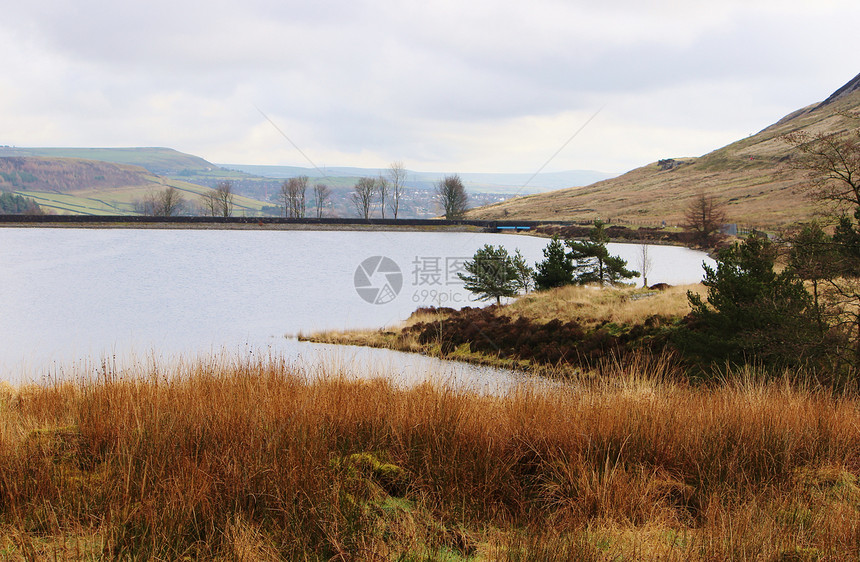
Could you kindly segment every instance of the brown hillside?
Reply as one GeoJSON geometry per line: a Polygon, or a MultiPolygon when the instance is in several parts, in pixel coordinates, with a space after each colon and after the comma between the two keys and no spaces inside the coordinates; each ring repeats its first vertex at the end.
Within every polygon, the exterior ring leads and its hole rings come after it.
{"type": "Polygon", "coordinates": [[[153,176],[143,168],[137,166],[114,164],[106,162],[69,158],[15,157],[0,157],[0,190],[47,191],[65,193],[95,189],[143,186],[150,184],[155,184],[153,176]]]}
{"type": "Polygon", "coordinates": [[[685,207],[702,191],[726,200],[729,221],[761,227],[776,227],[811,218],[819,208],[807,199],[801,188],[806,182],[806,174],[786,166],[793,149],[780,138],[785,134],[797,130],[837,132],[857,127],[858,122],[843,113],[860,109],[860,74],[823,102],[800,109],[758,133],[700,157],[667,159],[635,169],[621,176],[590,185],[519,198],[469,211],[469,218],[510,218],[528,220],[588,220],[598,218],[641,225],[681,224],[685,207]]]}

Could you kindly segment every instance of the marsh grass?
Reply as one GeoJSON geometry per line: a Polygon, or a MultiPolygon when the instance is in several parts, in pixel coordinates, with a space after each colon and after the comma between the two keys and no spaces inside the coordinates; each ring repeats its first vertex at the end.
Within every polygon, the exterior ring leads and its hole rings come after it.
{"type": "Polygon", "coordinates": [[[719,386],[695,387],[682,381],[669,358],[638,357],[626,362],[607,362],[600,371],[551,388],[524,386],[501,396],[478,395],[426,383],[400,389],[382,379],[356,380],[340,367],[302,368],[276,358],[255,359],[219,358],[176,366],[174,371],[103,372],[97,379],[22,388],[3,387],[0,400],[0,555],[20,559],[389,560],[845,560],[860,556],[860,398],[796,384],[790,373],[779,379],[761,377],[752,369],[719,386]]]}

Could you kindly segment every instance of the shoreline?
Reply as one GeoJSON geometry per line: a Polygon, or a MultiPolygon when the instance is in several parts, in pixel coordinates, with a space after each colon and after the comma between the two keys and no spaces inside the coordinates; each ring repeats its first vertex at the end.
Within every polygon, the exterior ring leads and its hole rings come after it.
{"type": "Polygon", "coordinates": [[[634,356],[638,353],[661,353],[665,348],[666,329],[681,320],[687,310],[686,295],[689,290],[701,292],[700,285],[681,285],[658,291],[632,287],[607,288],[598,296],[586,287],[572,285],[543,292],[525,294],[505,304],[456,310],[448,308],[420,308],[399,325],[377,329],[349,330],[328,330],[296,336],[301,341],[322,344],[368,347],[391,350],[556,379],[568,379],[590,371],[601,361],[634,356]]]}
{"type": "Polygon", "coordinates": [[[367,219],[349,218],[300,218],[231,216],[227,217],[197,216],[177,216],[165,217],[126,215],[105,215],[101,216],[81,215],[0,215],[0,226],[67,227],[90,227],[143,228],[150,227],[173,228],[179,227],[216,228],[248,228],[261,227],[290,229],[375,228],[443,228],[447,227],[478,228],[502,231],[528,231],[539,226],[556,223],[533,221],[457,220],[435,219],[396,219],[374,218],[367,219]]]}
{"type": "MultiPolygon", "coordinates": [[[[317,218],[290,219],[279,217],[167,217],[111,215],[99,216],[67,215],[0,215],[0,228],[50,228],[203,230],[340,231],[425,232],[480,232],[504,234],[523,234],[548,239],[555,235],[565,238],[579,239],[587,236],[588,225],[578,222],[558,221],[408,219],[363,219],[317,218]]],[[[619,243],[678,246],[702,250],[687,243],[681,233],[643,227],[635,228],[618,225],[609,225],[610,242],[619,243]]]]}
{"type": "Polygon", "coordinates": [[[479,353],[471,353],[459,350],[447,355],[441,353],[438,347],[427,345],[416,347],[409,345],[399,347],[394,343],[383,338],[389,333],[396,339],[400,333],[387,329],[378,329],[372,333],[382,339],[366,337],[366,330],[350,331],[327,331],[322,333],[298,334],[297,340],[305,343],[351,347],[379,349],[401,353],[407,353],[429,358],[475,366],[492,368],[530,376],[559,378],[571,375],[580,369],[554,368],[520,359],[497,357],[479,353]]]}
{"type": "Polygon", "coordinates": [[[203,223],[198,224],[190,223],[71,223],[60,222],[46,224],[26,223],[13,223],[1,222],[0,228],[45,228],[68,229],[129,229],[152,230],[241,230],[290,231],[294,230],[303,231],[352,231],[403,232],[482,232],[481,227],[474,227],[453,225],[421,226],[405,225],[401,226],[371,225],[274,224],[240,223],[211,224],[203,223]]]}

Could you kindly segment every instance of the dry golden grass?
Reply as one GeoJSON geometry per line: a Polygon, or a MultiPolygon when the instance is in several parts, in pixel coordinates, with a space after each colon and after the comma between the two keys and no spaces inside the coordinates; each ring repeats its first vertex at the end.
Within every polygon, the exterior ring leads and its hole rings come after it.
{"type": "Polygon", "coordinates": [[[104,373],[98,380],[8,391],[0,403],[0,555],[17,559],[107,559],[298,560],[845,560],[860,557],[860,398],[797,384],[792,376],[766,380],[752,369],[730,373],[725,384],[704,389],[681,382],[670,359],[641,356],[626,363],[606,363],[601,377],[590,376],[551,388],[523,387],[503,396],[480,396],[427,384],[399,390],[383,380],[362,381],[324,365],[313,369],[294,367],[279,360],[217,359],[164,372],[104,373]]]}
{"type": "Polygon", "coordinates": [[[423,309],[419,309],[405,321],[396,326],[389,328],[370,330],[355,330],[343,331],[331,330],[316,332],[308,335],[299,334],[298,339],[317,343],[362,346],[390,349],[407,352],[426,353],[433,353],[428,346],[419,343],[415,334],[408,332],[408,328],[419,323],[434,323],[445,317],[446,313],[423,309]]]}
{"type": "Polygon", "coordinates": [[[607,322],[622,324],[634,324],[641,323],[651,316],[678,317],[686,315],[690,309],[686,296],[687,292],[704,293],[706,288],[700,284],[675,286],[663,291],[654,291],[632,288],[600,288],[592,286],[567,286],[544,292],[536,292],[520,297],[505,309],[505,313],[525,317],[531,320],[545,322],[555,319],[565,322],[575,321],[586,327],[590,327],[607,322]]]}
{"type": "Polygon", "coordinates": [[[396,350],[406,352],[427,353],[426,346],[421,345],[413,334],[403,332],[404,325],[392,329],[340,331],[333,330],[317,332],[309,335],[299,334],[299,339],[303,341],[310,341],[318,343],[344,345],[364,346],[396,350]]]}

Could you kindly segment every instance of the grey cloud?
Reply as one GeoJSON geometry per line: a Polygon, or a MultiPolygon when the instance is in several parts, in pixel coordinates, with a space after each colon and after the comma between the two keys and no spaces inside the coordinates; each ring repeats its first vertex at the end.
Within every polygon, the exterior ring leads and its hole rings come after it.
{"type": "Polygon", "coordinates": [[[572,111],[587,112],[608,101],[608,113],[642,127],[714,130],[745,129],[781,112],[828,95],[830,84],[818,94],[817,84],[845,69],[844,81],[852,77],[850,39],[839,35],[852,20],[834,21],[828,14],[805,17],[780,9],[724,9],[716,17],[698,6],[663,3],[659,12],[635,2],[608,2],[597,8],[586,2],[493,3],[285,2],[253,0],[241,4],[215,0],[201,9],[189,2],[160,0],[149,2],[46,1],[11,5],[0,22],[0,36],[21,43],[20,53],[29,59],[12,66],[6,80],[19,80],[35,94],[0,110],[52,120],[68,144],[84,137],[74,131],[87,129],[87,137],[151,142],[163,126],[161,145],[181,136],[187,147],[212,146],[218,135],[241,137],[260,122],[254,103],[286,122],[311,145],[344,153],[402,154],[409,151],[448,161],[457,159],[457,135],[441,138],[439,130],[449,126],[459,132],[531,116],[551,116],[572,111]],[[804,39],[803,33],[831,42],[825,45],[804,39]],[[823,35],[825,19],[832,36],[823,35]]]}

